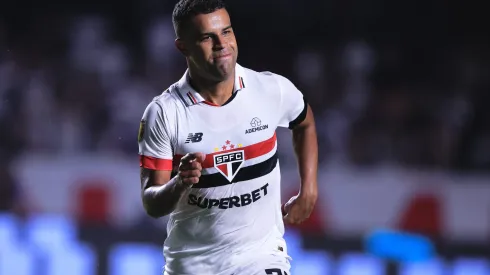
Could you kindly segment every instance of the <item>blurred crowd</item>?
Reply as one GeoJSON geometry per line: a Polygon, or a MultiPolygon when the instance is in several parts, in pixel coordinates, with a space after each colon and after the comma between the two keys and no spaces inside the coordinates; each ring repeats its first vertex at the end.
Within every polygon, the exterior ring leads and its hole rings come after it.
{"type": "MultiPolygon", "coordinates": [[[[316,115],[320,142],[320,161],[364,166],[390,164],[419,168],[460,170],[490,170],[490,52],[485,41],[470,38],[454,43],[441,36],[447,26],[427,16],[408,27],[396,20],[391,22],[400,30],[378,34],[356,26],[397,17],[383,17],[374,5],[362,13],[349,12],[343,22],[338,16],[320,18],[297,14],[293,3],[283,3],[284,11],[276,11],[277,18],[295,17],[290,20],[272,20],[264,15],[251,22],[252,11],[246,12],[245,2],[237,1],[231,10],[240,50],[239,64],[260,71],[272,71],[290,78],[307,97],[316,115]],[[345,33],[333,26],[334,21],[345,27],[345,33]],[[356,18],[356,24],[347,22],[348,18],[356,18]],[[337,33],[327,33],[335,28],[337,33]]],[[[175,48],[170,13],[173,3],[159,4],[155,1],[143,1],[141,6],[129,5],[123,13],[107,17],[109,7],[104,5],[106,13],[85,12],[79,13],[41,13],[18,18],[4,10],[5,20],[0,20],[0,126],[0,153],[3,164],[21,154],[30,153],[50,154],[115,153],[134,158],[137,153],[136,136],[142,112],[151,99],[180,78],[187,65],[175,48]]],[[[284,150],[284,159],[292,159],[292,151],[284,150]]],[[[265,14],[275,10],[267,5],[260,11],[265,14]]],[[[319,13],[314,8],[309,13],[319,13]]]]}

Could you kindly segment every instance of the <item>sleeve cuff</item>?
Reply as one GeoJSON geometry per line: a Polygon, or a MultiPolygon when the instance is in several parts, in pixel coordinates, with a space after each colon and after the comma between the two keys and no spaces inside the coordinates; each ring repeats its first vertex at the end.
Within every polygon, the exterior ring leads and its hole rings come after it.
{"type": "Polygon", "coordinates": [[[307,113],[308,106],[307,101],[305,97],[303,97],[304,106],[302,111],[301,112],[294,120],[290,122],[288,127],[289,129],[293,129],[298,125],[305,120],[307,113]]]}
{"type": "Polygon", "coordinates": [[[153,170],[160,170],[171,171],[173,167],[173,160],[171,159],[161,159],[153,157],[146,156],[140,155],[140,167],[153,170]]]}

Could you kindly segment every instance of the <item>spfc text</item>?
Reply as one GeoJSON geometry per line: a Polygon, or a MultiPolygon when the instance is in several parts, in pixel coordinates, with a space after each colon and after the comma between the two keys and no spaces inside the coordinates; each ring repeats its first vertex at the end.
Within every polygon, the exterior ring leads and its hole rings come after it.
{"type": "Polygon", "coordinates": [[[244,162],[245,155],[243,150],[239,151],[235,151],[226,153],[218,154],[213,156],[214,160],[214,166],[224,177],[228,179],[231,183],[234,177],[235,177],[242,166],[244,162]]]}

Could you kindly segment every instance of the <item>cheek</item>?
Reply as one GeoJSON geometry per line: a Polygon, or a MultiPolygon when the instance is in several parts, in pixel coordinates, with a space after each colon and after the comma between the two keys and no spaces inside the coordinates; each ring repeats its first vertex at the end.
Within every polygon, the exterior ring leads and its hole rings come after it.
{"type": "Polygon", "coordinates": [[[236,36],[234,35],[230,35],[232,36],[229,36],[228,41],[229,39],[229,43],[236,45],[236,36]]]}
{"type": "Polygon", "coordinates": [[[191,56],[193,60],[198,61],[202,60],[206,58],[206,50],[201,47],[197,46],[190,49],[191,56]]]}
{"type": "Polygon", "coordinates": [[[238,47],[237,48],[237,43],[235,39],[235,38],[231,39],[230,38],[229,43],[230,47],[234,48],[236,51],[238,47]]]}
{"type": "Polygon", "coordinates": [[[195,50],[196,54],[202,58],[205,59],[211,55],[212,54],[212,50],[211,46],[210,46],[205,43],[203,44],[198,45],[198,46],[195,50]]]}

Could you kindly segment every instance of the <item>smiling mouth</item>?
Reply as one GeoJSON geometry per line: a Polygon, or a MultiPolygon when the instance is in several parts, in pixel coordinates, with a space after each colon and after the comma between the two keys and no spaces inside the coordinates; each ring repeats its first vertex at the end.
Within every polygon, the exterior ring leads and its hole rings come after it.
{"type": "Polygon", "coordinates": [[[226,55],[222,55],[214,57],[214,59],[222,59],[226,58],[231,57],[231,54],[224,54],[226,55]]]}

